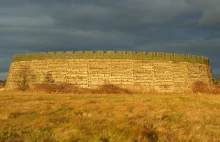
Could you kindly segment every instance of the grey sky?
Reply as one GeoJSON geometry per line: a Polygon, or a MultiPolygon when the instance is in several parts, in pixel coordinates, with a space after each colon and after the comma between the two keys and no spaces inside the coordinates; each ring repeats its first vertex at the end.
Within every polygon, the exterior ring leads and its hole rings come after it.
{"type": "Polygon", "coordinates": [[[80,50],[124,50],[147,51],[161,51],[170,52],[189,53],[197,55],[201,55],[209,57],[213,68],[213,73],[215,77],[220,76],[220,46],[220,11],[220,0],[110,0],[67,0],[63,1],[59,0],[0,0],[0,79],[5,79],[11,59],[14,54],[29,52],[80,50]]]}

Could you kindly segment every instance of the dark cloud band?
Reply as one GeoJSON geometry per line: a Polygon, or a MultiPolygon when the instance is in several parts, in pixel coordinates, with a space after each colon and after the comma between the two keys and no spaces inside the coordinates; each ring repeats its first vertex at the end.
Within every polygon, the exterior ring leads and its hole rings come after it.
{"type": "Polygon", "coordinates": [[[205,56],[209,56],[213,70],[214,75],[218,76],[220,72],[218,68],[220,60],[218,54],[220,51],[219,47],[220,43],[220,22],[218,17],[220,13],[218,6],[220,2],[219,0],[175,0],[177,1],[169,0],[136,0],[110,0],[112,1],[98,0],[89,1],[83,0],[69,0],[65,1],[55,0],[22,0],[18,1],[10,0],[5,1],[0,1],[0,62],[1,64],[0,73],[7,72],[11,59],[12,55],[26,52],[82,50],[124,50],[147,51],[160,51],[169,52],[188,53],[205,56]]]}

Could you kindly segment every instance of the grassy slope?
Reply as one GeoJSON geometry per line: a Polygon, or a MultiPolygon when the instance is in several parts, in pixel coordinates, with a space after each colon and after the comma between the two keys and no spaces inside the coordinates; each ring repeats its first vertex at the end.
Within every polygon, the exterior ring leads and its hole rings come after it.
{"type": "Polygon", "coordinates": [[[157,95],[153,94],[141,95],[136,94],[122,95],[96,95],[92,94],[84,95],[52,95],[40,93],[16,92],[0,92],[0,141],[87,141],[113,141],[117,142],[130,141],[212,141],[220,141],[220,95],[202,94],[165,94],[157,95]]]}

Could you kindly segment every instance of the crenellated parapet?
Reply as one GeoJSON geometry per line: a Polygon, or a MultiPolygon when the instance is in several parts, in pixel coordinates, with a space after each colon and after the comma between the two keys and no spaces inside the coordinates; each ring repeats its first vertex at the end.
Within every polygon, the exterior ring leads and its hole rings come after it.
{"type": "Polygon", "coordinates": [[[105,51],[107,52],[101,51],[94,51],[96,52],[90,51],[68,51],[64,52],[58,51],[60,52],[38,52],[22,54],[17,55],[13,56],[12,62],[25,61],[38,60],[57,59],[122,59],[141,60],[161,60],[170,61],[187,62],[194,63],[209,64],[209,60],[207,57],[191,55],[189,54],[170,53],[158,52],[145,52],[125,51],[105,51]]]}

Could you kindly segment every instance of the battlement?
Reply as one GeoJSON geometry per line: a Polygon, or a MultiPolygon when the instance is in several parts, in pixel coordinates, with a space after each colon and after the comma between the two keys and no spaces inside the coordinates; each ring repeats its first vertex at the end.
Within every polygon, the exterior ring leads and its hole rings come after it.
{"type": "Polygon", "coordinates": [[[125,51],[105,51],[107,52],[101,51],[95,51],[97,52],[89,51],[68,51],[64,52],[58,51],[60,52],[38,52],[22,54],[17,55],[13,56],[12,62],[25,61],[38,60],[57,59],[122,59],[141,60],[163,60],[170,61],[187,62],[194,63],[209,64],[209,60],[207,57],[191,55],[189,54],[170,53],[158,52],[145,52],[125,51]]]}

